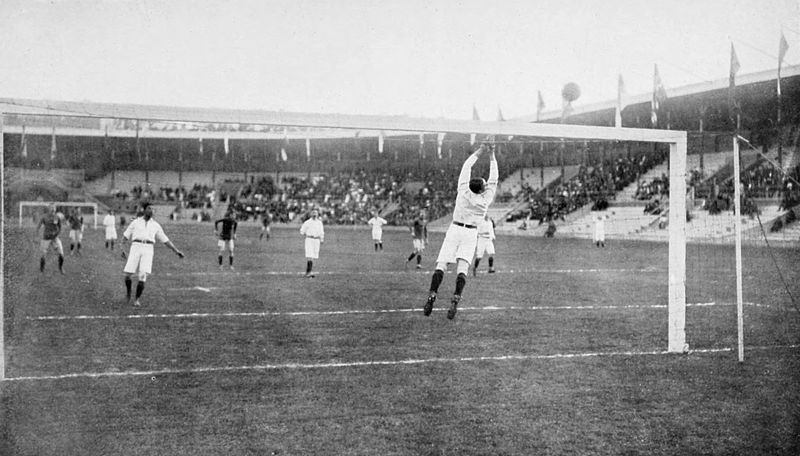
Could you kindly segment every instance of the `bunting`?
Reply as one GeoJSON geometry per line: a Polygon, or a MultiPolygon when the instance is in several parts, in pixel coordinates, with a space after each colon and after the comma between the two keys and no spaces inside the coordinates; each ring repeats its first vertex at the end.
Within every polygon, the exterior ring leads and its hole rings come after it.
{"type": "Polygon", "coordinates": [[[23,123],[22,127],[21,142],[21,154],[22,158],[27,158],[28,156],[27,144],[26,129],[25,125],[23,123]]]}
{"type": "Polygon", "coordinates": [[[280,153],[280,159],[284,162],[288,161],[288,156],[286,150],[286,149],[288,145],[288,130],[285,126],[283,129],[283,140],[281,144],[280,153]]]}
{"type": "Polygon", "coordinates": [[[442,159],[442,149],[443,143],[446,133],[438,133],[437,138],[437,155],[439,159],[442,159]]]}
{"type": "Polygon", "coordinates": [[[735,79],[740,67],[740,63],[736,54],[733,43],[731,43],[730,65],[729,78],[729,104],[732,117],[735,117],[739,108],[736,95],[736,84],[735,79]]]}
{"type": "Polygon", "coordinates": [[[55,161],[57,152],[56,135],[56,129],[54,125],[52,129],[51,143],[50,154],[50,158],[51,162],[55,161]]]}
{"type": "Polygon", "coordinates": [[[384,150],[384,133],[383,131],[379,131],[378,140],[378,150],[379,154],[383,154],[384,150]]]}
{"type": "Polygon", "coordinates": [[[537,96],[538,98],[537,103],[537,107],[536,122],[540,121],[541,115],[545,107],[546,106],[542,96],[541,91],[537,91],[537,96]]]}
{"type": "Polygon", "coordinates": [[[425,159],[424,146],[424,134],[420,134],[419,137],[419,154],[422,159],[425,159]]]}
{"type": "Polygon", "coordinates": [[[625,95],[625,91],[623,78],[621,74],[618,77],[618,88],[616,109],[615,118],[615,126],[618,128],[622,127],[622,112],[625,107],[625,103],[624,101],[625,95]]]}
{"type": "Polygon", "coordinates": [[[668,98],[660,76],[657,65],[656,63],[654,66],[654,72],[653,93],[651,103],[651,122],[653,127],[656,127],[658,122],[658,112],[663,102],[668,98]]]}
{"type": "Polygon", "coordinates": [[[305,137],[306,153],[307,161],[311,161],[311,142],[307,131],[306,139],[305,137]]]}
{"type": "MultiPolygon", "coordinates": [[[[473,107],[472,120],[477,121],[481,120],[480,119],[478,112],[475,105],[473,103],[473,107]]],[[[470,135],[470,145],[474,145],[476,141],[476,136],[478,136],[474,133],[470,135]]]]}
{"type": "Polygon", "coordinates": [[[779,44],[778,60],[777,81],[777,93],[779,98],[781,95],[781,70],[782,62],[789,48],[789,45],[783,33],[781,33],[779,44]]]}
{"type": "Polygon", "coordinates": [[[229,139],[226,135],[223,140],[224,150],[225,155],[228,156],[230,152],[229,139]]]}

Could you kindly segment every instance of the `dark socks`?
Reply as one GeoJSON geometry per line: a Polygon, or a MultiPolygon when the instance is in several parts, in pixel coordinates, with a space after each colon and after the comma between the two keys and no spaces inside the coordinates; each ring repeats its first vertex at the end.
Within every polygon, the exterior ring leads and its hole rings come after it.
{"type": "Polygon", "coordinates": [[[45,264],[46,262],[44,257],[41,257],[40,262],[40,271],[43,272],[45,267],[45,264]]]}
{"type": "Polygon", "coordinates": [[[229,258],[229,265],[233,265],[234,258],[233,255],[230,255],[229,258]]]}
{"type": "Polygon", "coordinates": [[[454,294],[459,296],[462,294],[464,287],[466,283],[466,275],[463,273],[459,273],[456,280],[456,285],[454,294]]]}
{"type": "Polygon", "coordinates": [[[126,290],[126,295],[127,299],[130,299],[131,293],[132,282],[130,277],[125,277],[124,282],[125,282],[126,290]]]}
{"type": "Polygon", "coordinates": [[[418,255],[416,253],[412,253],[407,259],[407,261],[410,261],[416,256],[418,255]]]}
{"type": "Polygon", "coordinates": [[[493,257],[489,257],[488,262],[490,268],[494,267],[493,266],[494,261],[493,257]]]}
{"type": "Polygon", "coordinates": [[[218,255],[218,264],[221,266],[223,262],[223,258],[222,255],[218,255]]]}
{"type": "Polygon", "coordinates": [[[438,269],[433,273],[430,289],[431,292],[438,292],[439,286],[440,286],[444,276],[444,271],[439,269],[438,269]]]}
{"type": "Polygon", "coordinates": [[[417,259],[417,265],[420,265],[421,263],[421,258],[422,258],[420,254],[418,254],[416,255],[417,259]]]}
{"type": "Polygon", "coordinates": [[[145,287],[145,282],[141,281],[138,281],[136,289],[136,299],[138,300],[140,298],[145,287]]]}
{"type": "MultiPolygon", "coordinates": [[[[474,262],[474,266],[473,266],[476,271],[478,267],[481,259],[480,258],[476,258],[474,262]]],[[[491,259],[490,261],[490,266],[491,264],[491,259]]]]}
{"type": "Polygon", "coordinates": [[[307,260],[306,274],[310,274],[313,265],[313,261],[309,260],[307,260]]]}
{"type": "Polygon", "coordinates": [[[63,267],[64,259],[63,255],[59,255],[58,259],[59,271],[60,269],[63,273],[63,267]]]}

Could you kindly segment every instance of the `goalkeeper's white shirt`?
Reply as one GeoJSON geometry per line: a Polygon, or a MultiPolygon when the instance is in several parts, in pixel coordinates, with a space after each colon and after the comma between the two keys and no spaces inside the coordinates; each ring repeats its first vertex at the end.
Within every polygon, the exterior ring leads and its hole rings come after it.
{"type": "Polygon", "coordinates": [[[466,159],[462,167],[458,180],[457,196],[453,216],[453,221],[467,225],[478,226],[484,218],[490,205],[493,201],[496,193],[499,175],[497,162],[494,158],[490,160],[490,170],[488,179],[486,185],[486,190],[481,194],[475,194],[469,188],[469,182],[471,178],[471,171],[472,167],[479,158],[474,152],[471,156],[466,159]]]}

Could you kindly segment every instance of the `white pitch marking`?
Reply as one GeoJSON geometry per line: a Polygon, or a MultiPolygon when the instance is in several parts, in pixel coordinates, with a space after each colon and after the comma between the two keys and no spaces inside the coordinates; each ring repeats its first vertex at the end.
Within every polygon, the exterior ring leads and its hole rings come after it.
{"type": "MultiPolygon", "coordinates": [[[[572,359],[598,357],[638,356],[650,356],[675,355],[669,351],[662,351],[568,353],[544,355],[511,355],[416,359],[313,363],[292,363],[236,366],[207,367],[180,369],[162,369],[143,371],[99,372],[89,372],[39,376],[5,377],[3,381],[20,381],[61,380],[65,379],[119,377],[151,376],[174,374],[252,371],[302,369],[328,369],[382,366],[414,365],[440,363],[458,363],[490,361],[550,360],[555,359],[572,359]]],[[[689,354],[704,354],[726,352],[732,352],[734,348],[708,348],[704,349],[691,350],[689,354]]],[[[747,347],[748,350],[793,349],[800,348],[800,345],[779,345],[777,346],[757,346],[747,347]]]]}
{"type": "MultiPolygon", "coordinates": [[[[538,269],[498,270],[497,274],[510,274],[523,273],[527,274],[538,273],[659,273],[668,271],[649,268],[641,269],[596,269],[538,269]]],[[[193,272],[171,272],[161,273],[160,276],[218,276],[225,277],[232,275],[244,275],[291,276],[304,277],[305,272],[283,271],[249,271],[225,272],[223,276],[218,272],[211,272],[195,271],[193,272]]],[[[408,271],[319,271],[314,273],[318,275],[385,275],[412,274],[419,274],[421,271],[413,270],[408,271]]]]}
{"type": "MultiPolygon", "coordinates": [[[[150,319],[169,319],[247,317],[296,316],[325,316],[371,314],[383,314],[415,312],[419,309],[408,308],[404,309],[374,309],[327,311],[256,312],[224,312],[220,313],[206,312],[201,313],[151,314],[105,315],[62,315],[28,316],[26,320],[37,321],[99,320],[150,319]]],[[[500,306],[464,307],[460,310],[473,311],[507,311],[511,310],[534,311],[569,310],[604,310],[627,309],[665,309],[668,305],[654,304],[652,305],[590,305],[568,306],[500,306]]],[[[715,303],[686,304],[689,307],[733,306],[733,303],[715,303]]],[[[743,304],[756,307],[772,307],[766,305],[750,303],[743,304]]]]}

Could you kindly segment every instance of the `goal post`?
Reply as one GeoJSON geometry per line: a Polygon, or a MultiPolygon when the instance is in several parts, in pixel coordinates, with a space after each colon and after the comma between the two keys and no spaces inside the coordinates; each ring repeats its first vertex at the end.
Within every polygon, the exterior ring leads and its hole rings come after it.
{"type": "Polygon", "coordinates": [[[87,202],[39,201],[21,201],[19,204],[19,219],[18,223],[21,228],[25,219],[33,212],[35,216],[44,207],[55,206],[57,211],[65,215],[65,217],[69,215],[63,209],[80,208],[82,215],[85,209],[90,209],[93,220],[92,224],[93,229],[97,229],[98,221],[98,205],[95,203],[87,202]]]}

